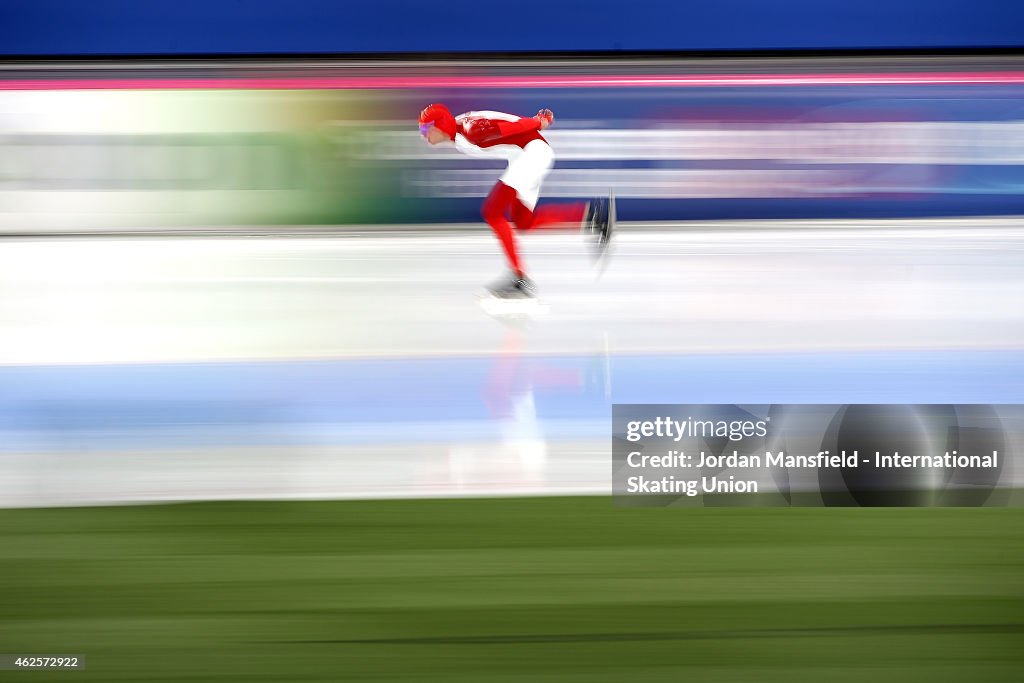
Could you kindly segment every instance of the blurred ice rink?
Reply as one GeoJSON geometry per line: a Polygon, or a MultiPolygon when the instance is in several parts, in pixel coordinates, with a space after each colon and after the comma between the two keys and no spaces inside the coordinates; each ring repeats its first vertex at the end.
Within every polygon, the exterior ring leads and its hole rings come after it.
{"type": "Polygon", "coordinates": [[[604,268],[595,268],[579,235],[527,235],[522,241],[528,266],[551,312],[531,320],[495,320],[477,305],[481,285],[501,275],[500,249],[489,231],[423,232],[411,226],[391,234],[290,237],[256,236],[7,238],[0,253],[0,506],[27,506],[193,499],[387,497],[608,492],[610,488],[609,424],[611,403],[1014,403],[1024,398],[1024,229],[1015,218],[890,221],[801,221],[625,226],[604,268]]]}

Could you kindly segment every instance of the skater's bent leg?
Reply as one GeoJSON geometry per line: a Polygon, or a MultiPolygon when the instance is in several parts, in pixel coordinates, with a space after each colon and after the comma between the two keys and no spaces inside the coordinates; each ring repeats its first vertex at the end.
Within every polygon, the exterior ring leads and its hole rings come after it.
{"type": "Polygon", "coordinates": [[[506,217],[512,208],[514,202],[517,202],[515,190],[499,181],[495,186],[483,204],[482,213],[484,220],[489,224],[501,243],[509,263],[516,275],[522,278],[525,274],[518,253],[512,227],[506,217]]]}
{"type": "Polygon", "coordinates": [[[533,227],[534,213],[517,198],[512,202],[511,211],[511,217],[517,228],[522,231],[530,230],[533,227]]]}

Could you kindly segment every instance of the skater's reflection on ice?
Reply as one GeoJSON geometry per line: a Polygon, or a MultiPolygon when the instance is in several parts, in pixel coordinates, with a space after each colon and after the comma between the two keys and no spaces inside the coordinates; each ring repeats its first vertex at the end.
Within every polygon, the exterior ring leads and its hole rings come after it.
{"type": "Polygon", "coordinates": [[[579,393],[584,389],[584,373],[577,368],[560,367],[548,360],[525,354],[526,334],[523,324],[506,324],[504,342],[482,389],[481,398],[497,428],[497,442],[476,447],[458,446],[450,450],[449,462],[451,478],[456,484],[485,483],[496,490],[542,491],[549,480],[548,444],[537,409],[537,398],[559,392],[579,393]]]}

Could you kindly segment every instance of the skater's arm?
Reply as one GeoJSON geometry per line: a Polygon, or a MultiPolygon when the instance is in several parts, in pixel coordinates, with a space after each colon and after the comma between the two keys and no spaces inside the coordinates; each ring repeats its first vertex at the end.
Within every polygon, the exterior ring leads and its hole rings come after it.
{"type": "Polygon", "coordinates": [[[508,121],[492,119],[478,119],[469,121],[465,127],[465,136],[471,143],[478,144],[515,136],[526,132],[543,130],[554,119],[549,110],[542,110],[537,116],[521,118],[515,121],[508,121]]]}
{"type": "Polygon", "coordinates": [[[528,118],[522,118],[517,121],[512,122],[498,121],[498,128],[500,132],[499,137],[503,138],[541,129],[541,121],[533,116],[528,118]]]}

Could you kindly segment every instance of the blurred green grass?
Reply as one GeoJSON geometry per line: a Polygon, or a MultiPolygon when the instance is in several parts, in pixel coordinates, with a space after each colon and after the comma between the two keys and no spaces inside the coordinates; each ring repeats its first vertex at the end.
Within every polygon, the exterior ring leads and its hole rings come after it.
{"type": "Polygon", "coordinates": [[[332,681],[336,680],[491,681],[1017,681],[1024,680],[1024,509],[683,508],[625,509],[613,507],[609,498],[552,498],[189,504],[0,511],[0,653],[67,653],[87,656],[85,672],[0,672],[4,680],[143,681],[332,681]]]}

